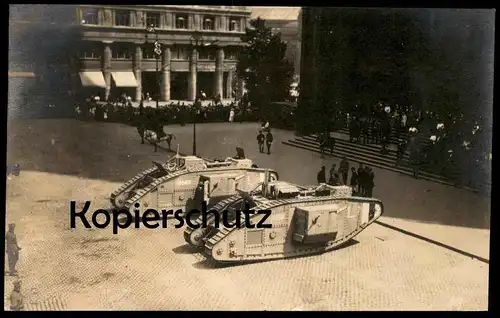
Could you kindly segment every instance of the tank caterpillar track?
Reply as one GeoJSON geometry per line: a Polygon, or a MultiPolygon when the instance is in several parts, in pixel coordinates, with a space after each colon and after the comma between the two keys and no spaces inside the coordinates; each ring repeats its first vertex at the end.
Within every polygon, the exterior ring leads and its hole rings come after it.
{"type": "Polygon", "coordinates": [[[152,182],[144,188],[136,191],[134,195],[126,200],[124,205],[126,209],[130,209],[134,203],[140,200],[144,196],[150,192],[158,188],[158,186],[165,182],[172,180],[177,177],[184,175],[201,171],[205,171],[202,169],[193,170],[195,169],[189,171],[183,170],[178,171],[171,173],[152,182]]]}
{"type": "MultiPolygon", "coordinates": [[[[356,230],[335,240],[327,242],[326,244],[313,246],[309,245],[299,245],[289,251],[269,253],[264,253],[256,255],[250,255],[239,256],[235,254],[230,257],[234,258],[230,260],[222,260],[222,251],[235,242],[227,243],[225,239],[229,237],[233,232],[247,230],[244,228],[219,228],[215,234],[206,240],[204,251],[207,257],[216,262],[223,263],[239,263],[261,261],[308,255],[330,251],[344,244],[357,235],[382,215],[383,212],[377,217],[372,219],[364,225],[360,225],[360,218],[358,218],[356,230]]],[[[316,197],[308,199],[277,200],[256,206],[253,210],[272,210],[281,206],[307,203],[316,204],[327,203],[333,201],[341,200],[346,202],[367,203],[375,203],[380,205],[383,211],[383,205],[381,201],[377,199],[360,197],[333,197],[316,197]]],[[[258,215],[253,215],[250,219],[255,219],[258,215]]],[[[243,224],[244,221],[241,216],[240,220],[243,224]]],[[[288,225],[290,228],[292,220],[288,225]]],[[[289,217],[293,220],[293,215],[289,217]]]]}
{"type": "Polygon", "coordinates": [[[119,188],[114,191],[110,196],[110,201],[113,206],[119,208],[124,206],[125,201],[125,197],[129,191],[133,189],[138,181],[148,175],[156,171],[157,169],[155,166],[142,172],[138,174],[131,179],[125,183],[119,188]]]}
{"type": "MultiPolygon", "coordinates": [[[[199,228],[187,227],[184,233],[184,238],[187,243],[192,246],[199,247],[203,247],[205,243],[203,239],[212,229],[202,227],[203,219],[204,217],[200,216],[192,222],[195,226],[199,225],[199,228]]],[[[230,205],[239,200],[241,200],[241,196],[236,195],[219,202],[209,210],[214,210],[220,213],[221,212],[230,205]]],[[[208,214],[206,222],[208,224],[212,224],[215,220],[215,216],[212,214],[208,214]]]]}

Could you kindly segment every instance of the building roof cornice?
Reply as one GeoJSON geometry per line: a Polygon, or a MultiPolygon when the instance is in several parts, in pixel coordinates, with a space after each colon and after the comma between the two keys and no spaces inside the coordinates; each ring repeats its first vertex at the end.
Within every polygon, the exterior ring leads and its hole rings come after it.
{"type": "Polygon", "coordinates": [[[83,7],[93,7],[115,9],[119,8],[123,9],[134,10],[139,10],[143,9],[155,11],[160,11],[199,12],[205,12],[220,13],[241,15],[250,16],[251,12],[250,8],[245,6],[208,6],[186,5],[133,5],[135,6],[127,5],[80,5],[83,7]]]}

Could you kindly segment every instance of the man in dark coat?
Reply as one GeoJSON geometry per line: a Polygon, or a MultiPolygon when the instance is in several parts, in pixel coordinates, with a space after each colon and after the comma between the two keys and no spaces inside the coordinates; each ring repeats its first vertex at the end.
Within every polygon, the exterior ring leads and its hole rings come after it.
{"type": "Polygon", "coordinates": [[[363,118],[360,122],[361,135],[362,139],[362,143],[365,144],[370,142],[369,137],[369,131],[370,123],[368,118],[363,118]]]}
{"type": "Polygon", "coordinates": [[[344,185],[347,185],[349,168],[349,162],[348,162],[346,157],[344,156],[340,163],[339,171],[341,175],[342,179],[344,185]]]}
{"type": "Polygon", "coordinates": [[[397,146],[396,161],[395,165],[399,165],[404,157],[404,154],[407,148],[407,140],[408,139],[404,138],[400,140],[397,146]]]}
{"type": "Polygon", "coordinates": [[[369,167],[365,167],[365,175],[366,179],[365,188],[365,196],[368,197],[372,197],[373,193],[373,188],[375,187],[374,178],[374,174],[371,168],[369,167]]]}
{"type": "Polygon", "coordinates": [[[319,148],[321,156],[322,159],[324,157],[324,153],[325,143],[326,145],[325,137],[323,133],[319,133],[317,136],[317,140],[319,144],[319,148]]]}
{"type": "Polygon", "coordinates": [[[267,153],[269,156],[270,152],[271,146],[274,140],[273,136],[270,130],[269,129],[266,135],[266,139],[267,153]]]}
{"type": "Polygon", "coordinates": [[[328,183],[330,185],[334,186],[338,186],[340,182],[340,178],[339,173],[336,167],[336,164],[332,164],[332,166],[330,170],[330,177],[328,183]]]}
{"type": "Polygon", "coordinates": [[[359,164],[358,171],[357,169],[358,181],[358,195],[360,196],[364,196],[365,192],[365,185],[366,181],[365,172],[364,168],[362,164],[359,164]]]}
{"type": "Polygon", "coordinates": [[[413,169],[413,177],[417,179],[419,178],[419,175],[420,165],[422,161],[422,155],[418,138],[415,134],[410,137],[408,144],[409,151],[410,163],[413,169]]]}
{"type": "Polygon", "coordinates": [[[318,172],[317,176],[317,180],[318,184],[325,183],[326,183],[326,167],[324,166],[322,166],[320,171],[318,172]]]}

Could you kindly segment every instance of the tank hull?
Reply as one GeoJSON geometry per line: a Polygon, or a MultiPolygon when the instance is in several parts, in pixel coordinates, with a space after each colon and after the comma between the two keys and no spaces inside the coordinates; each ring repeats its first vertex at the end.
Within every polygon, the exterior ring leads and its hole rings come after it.
{"type": "MultiPolygon", "coordinates": [[[[254,210],[270,210],[271,214],[267,222],[273,224],[271,228],[260,229],[252,228],[221,228],[206,240],[204,252],[209,258],[219,263],[240,263],[273,260],[310,255],[327,252],[336,249],[349,241],[370,225],[383,214],[383,203],[375,198],[351,197],[319,197],[307,199],[285,200],[275,200],[265,204],[256,206],[254,210]],[[299,242],[300,236],[297,221],[300,216],[300,211],[305,209],[311,211],[325,206],[327,211],[332,206],[340,207],[334,213],[326,211],[326,220],[322,222],[323,227],[330,227],[328,231],[322,230],[320,226],[316,228],[321,235],[313,235],[299,242]],[[378,207],[376,212],[369,209],[374,207],[378,207]]],[[[257,224],[263,215],[253,215],[251,219],[253,224],[257,224]]]]}

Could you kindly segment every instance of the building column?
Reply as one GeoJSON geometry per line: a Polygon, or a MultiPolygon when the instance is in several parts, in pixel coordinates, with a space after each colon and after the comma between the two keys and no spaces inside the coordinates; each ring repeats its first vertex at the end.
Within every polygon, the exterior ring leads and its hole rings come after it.
{"type": "Polygon", "coordinates": [[[196,99],[197,93],[197,59],[198,55],[197,49],[193,48],[191,53],[190,62],[190,67],[188,81],[188,100],[194,101],[196,99]]]}
{"type": "Polygon", "coordinates": [[[111,47],[109,42],[104,42],[102,66],[102,69],[106,85],[105,89],[105,93],[104,100],[106,101],[109,99],[111,87],[111,64],[112,54],[111,47]]]}
{"type": "Polygon", "coordinates": [[[134,101],[139,102],[142,100],[142,73],[141,69],[142,57],[142,48],[140,44],[136,44],[134,56],[133,61],[133,69],[135,77],[137,82],[137,86],[135,92],[135,96],[134,101]]]}
{"type": "Polygon", "coordinates": [[[240,94],[239,98],[241,99],[245,93],[246,91],[245,86],[245,82],[243,78],[240,78],[239,81],[239,94],[240,94]]]}
{"type": "Polygon", "coordinates": [[[171,78],[170,80],[171,60],[171,52],[170,47],[164,46],[163,45],[162,59],[162,63],[161,67],[162,71],[162,81],[161,100],[164,101],[168,101],[171,99],[170,96],[170,84],[171,78]]]}
{"type": "Polygon", "coordinates": [[[217,48],[216,57],[215,78],[215,84],[214,82],[215,87],[214,91],[215,95],[221,94],[220,95],[222,100],[223,97],[224,99],[223,86],[223,78],[224,52],[222,47],[218,47],[220,48],[217,48]]]}
{"type": "Polygon", "coordinates": [[[226,90],[226,98],[230,99],[233,98],[232,93],[232,86],[233,86],[232,82],[234,74],[234,72],[232,71],[228,71],[227,81],[226,90]]]}

